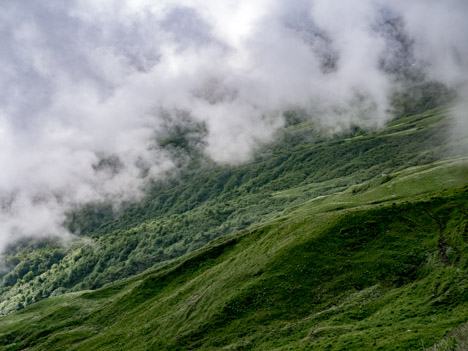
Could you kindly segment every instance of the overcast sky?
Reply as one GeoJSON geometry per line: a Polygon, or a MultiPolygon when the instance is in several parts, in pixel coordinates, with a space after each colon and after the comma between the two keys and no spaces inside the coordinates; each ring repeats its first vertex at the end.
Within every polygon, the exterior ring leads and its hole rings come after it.
{"type": "MultiPolygon", "coordinates": [[[[238,163],[249,159],[258,146],[269,141],[284,124],[283,111],[290,109],[305,110],[314,118],[339,131],[355,122],[367,127],[383,126],[392,117],[388,103],[389,95],[404,83],[397,69],[412,67],[458,91],[463,102],[468,74],[468,0],[347,1],[317,0],[212,0],[119,1],[3,0],[0,4],[0,182],[0,250],[14,239],[25,236],[68,236],[62,225],[65,211],[86,201],[135,199],[147,180],[160,178],[175,166],[171,156],[156,146],[155,136],[163,132],[168,120],[179,121],[181,114],[208,127],[203,149],[207,156],[220,163],[238,163]],[[100,160],[107,157],[119,158],[118,171],[96,167],[100,160]]],[[[466,127],[465,109],[460,109],[459,117],[466,127]]]]}

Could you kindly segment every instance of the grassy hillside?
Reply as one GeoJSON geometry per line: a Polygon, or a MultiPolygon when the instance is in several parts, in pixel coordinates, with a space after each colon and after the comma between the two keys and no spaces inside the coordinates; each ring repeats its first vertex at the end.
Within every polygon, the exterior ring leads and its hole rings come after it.
{"type": "Polygon", "coordinates": [[[203,128],[174,129],[173,134],[160,140],[161,145],[180,157],[181,166],[176,174],[151,186],[146,197],[137,203],[126,205],[117,213],[106,203],[90,204],[71,213],[67,224],[77,238],[66,245],[52,240],[19,242],[2,256],[3,266],[7,268],[1,275],[0,310],[5,316],[0,318],[0,344],[7,350],[102,349],[106,350],[191,349],[243,349],[420,350],[433,346],[433,350],[450,350],[468,340],[466,329],[468,310],[468,139],[452,139],[450,107],[441,107],[417,114],[401,116],[380,130],[365,131],[356,127],[339,135],[331,134],[323,127],[292,114],[288,116],[289,126],[277,136],[277,141],[260,149],[252,161],[238,166],[218,166],[205,159],[197,148],[197,139],[203,128]]]}
{"type": "Polygon", "coordinates": [[[450,184],[468,182],[468,168],[463,158],[455,158],[439,164],[416,167],[389,175],[391,179],[380,184],[363,183],[338,194],[312,199],[261,225],[222,238],[163,267],[108,286],[100,290],[67,294],[46,299],[0,319],[0,343],[8,350],[26,349],[37,350],[83,349],[122,350],[175,349],[241,350],[250,349],[269,350],[282,349],[359,350],[366,349],[389,350],[419,350],[436,343],[450,330],[466,321],[468,313],[468,187],[431,192],[428,183],[437,188],[445,177],[450,184]]]}
{"type": "MultiPolygon", "coordinates": [[[[411,167],[429,165],[450,156],[464,156],[467,152],[459,147],[460,142],[448,138],[451,123],[445,107],[418,114],[399,118],[384,129],[366,132],[356,128],[340,135],[329,135],[326,130],[311,122],[304,122],[290,114],[290,127],[278,134],[276,142],[259,150],[251,162],[237,166],[216,166],[205,159],[191,146],[201,131],[194,127],[190,131],[177,129],[160,143],[183,159],[191,160],[174,176],[152,185],[148,195],[141,202],[127,205],[120,213],[114,213],[109,204],[91,204],[70,214],[68,226],[77,233],[77,240],[65,246],[52,242],[24,242],[13,247],[1,258],[7,270],[2,273],[2,286],[0,290],[0,312],[7,313],[49,296],[86,289],[95,289],[117,280],[137,274],[202,247],[213,239],[268,221],[286,210],[316,197],[329,195],[351,188],[356,194],[389,180],[395,174],[411,167]]],[[[436,183],[409,189],[415,193],[432,190],[440,186],[449,187],[457,185],[457,180],[448,184],[445,176],[436,183]]],[[[382,195],[369,193],[368,198],[382,195]]],[[[387,198],[393,193],[387,190],[387,198]]]]}

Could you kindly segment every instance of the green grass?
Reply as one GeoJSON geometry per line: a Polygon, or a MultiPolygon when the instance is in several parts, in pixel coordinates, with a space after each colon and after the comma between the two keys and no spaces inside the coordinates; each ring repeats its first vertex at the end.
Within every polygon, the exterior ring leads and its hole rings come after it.
{"type": "MultiPolygon", "coordinates": [[[[81,230],[82,237],[66,248],[53,242],[25,243],[12,248],[2,259],[12,268],[2,279],[0,310],[10,314],[0,318],[0,344],[6,350],[59,350],[63,349],[142,350],[154,349],[259,350],[315,349],[322,350],[420,350],[434,346],[434,350],[447,350],[463,343],[463,326],[468,318],[468,215],[468,160],[462,144],[468,141],[448,139],[451,123],[446,107],[399,118],[380,130],[366,131],[359,130],[332,137],[311,122],[296,123],[280,134],[276,143],[264,147],[250,163],[236,166],[216,166],[196,155],[191,156],[192,163],[175,177],[153,185],[148,196],[139,203],[129,205],[116,217],[107,204],[92,204],[71,215],[70,227],[81,230]]],[[[187,152],[189,143],[181,137],[164,139],[164,145],[187,152]]]]}
{"type": "MultiPolygon", "coordinates": [[[[312,199],[328,202],[330,208],[355,206],[345,197],[347,191],[363,192],[366,187],[374,187],[405,170],[412,167],[435,167],[434,162],[458,162],[456,158],[466,156],[463,150],[446,137],[450,131],[451,121],[445,107],[394,120],[387,128],[367,132],[357,129],[342,135],[328,136],[327,131],[311,122],[297,123],[278,134],[278,141],[261,149],[252,161],[238,166],[216,166],[192,150],[187,150],[189,142],[178,142],[186,133],[162,144],[184,155],[192,161],[175,176],[154,184],[141,202],[128,205],[116,215],[109,204],[91,204],[71,214],[69,226],[80,234],[79,239],[67,247],[58,247],[56,243],[28,243],[13,248],[2,257],[3,264],[11,269],[3,274],[0,290],[0,312],[5,314],[49,296],[67,292],[98,288],[114,281],[137,274],[202,247],[215,238],[263,223],[286,211],[312,199]],[[339,192],[341,201],[334,197],[339,192]]],[[[437,190],[438,186],[450,187],[458,185],[459,181],[446,182],[442,164],[435,172],[439,172],[440,179],[433,183],[429,176],[426,188],[410,186],[410,180],[396,184],[392,179],[376,189],[376,193],[368,193],[365,202],[372,198],[389,199],[394,195],[389,185],[405,186],[413,193],[437,190]]]]}
{"type": "MultiPolygon", "coordinates": [[[[355,194],[350,191],[334,195],[356,200],[347,209],[330,210],[329,203],[307,202],[282,216],[250,230],[227,236],[154,272],[149,272],[97,291],[62,295],[44,300],[0,320],[0,341],[7,349],[129,349],[136,350],[159,349],[303,349],[360,350],[364,349],[401,350],[421,349],[437,342],[452,328],[465,322],[468,311],[468,239],[465,234],[468,227],[468,187],[432,193],[423,185],[418,198],[401,185],[397,201],[373,203],[366,202],[366,192],[355,194]],[[441,261],[438,243],[440,232],[434,217],[442,223],[448,250],[453,252],[447,265],[441,261]]],[[[393,181],[402,183],[411,178],[438,177],[438,166],[422,168],[417,167],[394,176],[393,181]]],[[[447,161],[462,172],[467,170],[460,159],[447,161]]]]}

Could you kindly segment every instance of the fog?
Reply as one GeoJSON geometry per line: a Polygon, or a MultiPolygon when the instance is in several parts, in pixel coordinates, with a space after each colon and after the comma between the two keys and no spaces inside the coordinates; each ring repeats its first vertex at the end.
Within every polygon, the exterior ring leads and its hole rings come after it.
{"type": "Polygon", "coordinates": [[[272,140],[276,132],[284,126],[284,110],[301,109],[314,119],[336,131],[358,124],[366,128],[381,127],[393,117],[389,99],[392,93],[408,83],[407,72],[415,72],[427,80],[436,80],[459,92],[459,107],[456,114],[460,125],[466,128],[466,83],[468,79],[468,4],[465,0],[359,1],[302,0],[214,1],[113,1],[31,1],[3,0],[0,5],[0,166],[0,253],[10,242],[23,237],[70,237],[62,225],[67,211],[89,201],[131,201],[140,198],[149,179],[162,179],[177,166],[172,154],[157,145],[157,136],[164,134],[169,120],[177,124],[182,113],[195,123],[203,124],[207,131],[203,141],[203,152],[216,162],[234,164],[248,160],[259,146],[272,140]],[[112,167],[101,162],[113,159],[112,167]]]}

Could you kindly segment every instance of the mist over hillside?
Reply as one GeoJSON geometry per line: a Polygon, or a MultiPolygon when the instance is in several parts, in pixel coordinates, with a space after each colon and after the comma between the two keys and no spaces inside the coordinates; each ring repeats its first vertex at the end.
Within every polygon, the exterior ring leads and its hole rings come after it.
{"type": "MultiPolygon", "coordinates": [[[[383,129],[367,131],[358,128],[330,137],[310,121],[301,121],[298,115],[288,114],[289,126],[278,137],[278,141],[262,148],[252,161],[237,166],[206,164],[206,158],[196,159],[177,176],[154,184],[147,196],[122,210],[117,218],[113,218],[111,204],[89,204],[69,217],[68,228],[82,237],[67,246],[52,240],[25,240],[9,247],[2,258],[9,270],[0,274],[0,343],[6,350],[119,349],[247,349],[416,350],[445,350],[444,345],[457,345],[461,351],[468,340],[466,321],[468,310],[468,201],[468,139],[448,139],[454,124],[448,105],[397,118],[383,129]]],[[[159,141],[163,148],[184,153],[194,135],[177,129],[173,135],[159,141]]]]}
{"type": "Polygon", "coordinates": [[[467,0],[357,0],[230,1],[182,0],[25,1],[5,0],[0,3],[0,306],[0,348],[7,350],[296,350],[465,350],[468,344],[468,4],[467,0]]]}
{"type": "MultiPolygon", "coordinates": [[[[248,161],[260,146],[273,140],[276,132],[285,126],[285,111],[303,111],[302,115],[326,126],[333,132],[339,132],[356,125],[366,128],[381,127],[399,112],[391,100],[399,92],[415,85],[436,82],[457,93],[459,100],[465,101],[468,48],[465,38],[468,8],[466,1],[363,1],[355,2],[295,0],[287,3],[275,0],[223,2],[189,1],[144,1],[125,3],[116,1],[22,2],[2,1],[0,12],[3,49],[0,55],[0,220],[0,249],[22,237],[70,237],[63,224],[69,211],[89,202],[111,201],[117,210],[119,203],[137,200],[144,193],[149,181],[163,179],[186,162],[157,143],[176,126],[200,126],[203,130],[195,145],[207,157],[220,164],[237,164],[248,161]]],[[[459,126],[466,129],[465,108],[460,108],[459,126]]]]}

